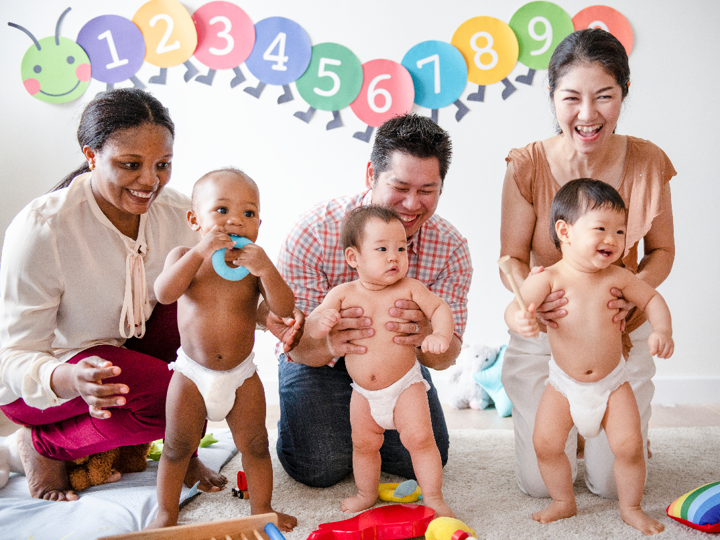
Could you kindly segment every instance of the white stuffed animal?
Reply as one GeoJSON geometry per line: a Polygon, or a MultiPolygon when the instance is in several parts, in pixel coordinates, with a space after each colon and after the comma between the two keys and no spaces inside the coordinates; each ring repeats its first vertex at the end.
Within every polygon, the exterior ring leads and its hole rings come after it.
{"type": "Polygon", "coordinates": [[[499,348],[492,348],[481,345],[467,345],[463,344],[461,352],[456,361],[455,365],[449,368],[449,381],[452,391],[448,404],[457,409],[471,408],[476,409],[486,409],[490,403],[490,396],[477,383],[473,376],[478,372],[491,367],[497,359],[499,348]]]}
{"type": "Polygon", "coordinates": [[[0,490],[7,484],[9,477],[9,473],[14,472],[24,474],[24,468],[19,453],[17,438],[19,431],[16,431],[0,442],[0,490]]]}

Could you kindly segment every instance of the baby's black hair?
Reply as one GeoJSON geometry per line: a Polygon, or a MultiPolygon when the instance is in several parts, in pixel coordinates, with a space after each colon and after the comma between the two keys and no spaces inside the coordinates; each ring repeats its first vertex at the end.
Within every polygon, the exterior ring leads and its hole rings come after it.
{"type": "Polygon", "coordinates": [[[341,234],[341,243],[344,250],[350,247],[358,249],[363,240],[366,226],[369,221],[373,219],[379,219],[386,223],[396,220],[402,224],[401,218],[394,210],[378,205],[369,205],[356,208],[349,212],[345,217],[342,223],[341,234]]]}

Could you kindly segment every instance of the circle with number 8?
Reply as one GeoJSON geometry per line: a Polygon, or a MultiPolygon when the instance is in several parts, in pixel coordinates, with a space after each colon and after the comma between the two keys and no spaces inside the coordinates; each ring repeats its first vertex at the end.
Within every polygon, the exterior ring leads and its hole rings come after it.
{"type": "Polygon", "coordinates": [[[203,5],[193,13],[192,18],[197,32],[198,42],[194,55],[202,64],[212,69],[218,70],[235,68],[244,62],[251,54],[255,41],[255,27],[249,16],[239,7],[229,2],[223,1],[212,1],[203,5]]]}
{"type": "Polygon", "coordinates": [[[569,14],[560,7],[553,3],[545,1],[537,1],[526,4],[516,11],[510,20],[509,25],[515,33],[519,44],[519,62],[532,69],[547,69],[553,52],[559,43],[568,35],[574,31],[573,21],[569,14]]]}
{"type": "Polygon", "coordinates": [[[139,8],[132,20],[142,32],[146,46],[145,62],[158,67],[171,67],[182,64],[191,57],[197,46],[197,34],[192,20],[186,9],[180,2],[173,0],[150,0],[139,8]]]}
{"type": "Polygon", "coordinates": [[[266,84],[285,85],[297,80],[304,73],[308,66],[312,55],[311,41],[306,31],[297,23],[289,19],[281,17],[271,17],[259,21],[255,26],[256,39],[253,50],[246,62],[246,66],[255,77],[266,84]]]}
{"type": "Polygon", "coordinates": [[[90,20],[81,28],[76,41],[85,51],[90,59],[92,67],[92,78],[102,82],[112,84],[126,80],[135,75],[144,62],[145,52],[145,42],[142,34],[138,27],[130,20],[117,15],[102,15],[90,20]]]}
{"type": "Polygon", "coordinates": [[[413,80],[415,91],[415,104],[431,109],[439,109],[454,103],[461,95],[467,84],[467,66],[461,53],[449,43],[431,40],[420,43],[411,48],[405,55],[401,63],[409,72],[413,80]]]}
{"type": "Polygon", "coordinates": [[[517,63],[518,55],[518,42],[514,32],[506,23],[495,18],[486,16],[479,16],[465,21],[454,33],[451,42],[460,52],[465,59],[468,69],[468,81],[480,85],[489,85],[500,81],[507,77],[517,63]]]}
{"type": "Polygon", "coordinates": [[[334,43],[321,43],[312,47],[312,54],[310,63],[306,71],[296,82],[297,90],[305,101],[315,109],[327,111],[338,111],[350,105],[358,95],[361,89],[363,80],[363,70],[361,62],[353,52],[344,46],[334,43]]]}
{"type": "Polygon", "coordinates": [[[386,121],[393,117],[406,114],[411,111],[414,101],[414,88],[412,78],[406,68],[397,62],[385,59],[378,59],[369,61],[362,65],[363,71],[363,83],[359,95],[351,105],[351,109],[359,119],[372,127],[379,127],[386,121]]]}
{"type": "Polygon", "coordinates": [[[633,47],[633,34],[631,26],[629,22],[622,13],[608,6],[598,5],[594,5],[586,8],[577,13],[573,18],[574,29],[578,30],[586,28],[601,28],[609,32],[613,35],[621,42],[629,56],[633,47]]]}

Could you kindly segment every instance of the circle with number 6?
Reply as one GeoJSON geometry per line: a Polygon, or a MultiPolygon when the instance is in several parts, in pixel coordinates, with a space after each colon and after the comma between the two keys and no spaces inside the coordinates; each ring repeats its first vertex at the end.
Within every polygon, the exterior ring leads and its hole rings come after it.
{"type": "Polygon", "coordinates": [[[633,47],[633,33],[629,22],[624,15],[611,7],[600,5],[594,5],[586,8],[577,13],[573,18],[574,29],[578,30],[586,28],[601,28],[609,32],[617,38],[623,45],[629,57],[633,47]]]}
{"type": "Polygon", "coordinates": [[[495,18],[487,16],[479,16],[465,21],[454,33],[451,42],[462,54],[468,67],[468,81],[480,85],[489,85],[500,81],[507,77],[517,63],[518,55],[518,42],[514,32],[506,23],[495,18]]]}
{"type": "Polygon", "coordinates": [[[197,34],[192,19],[184,6],[176,0],[150,0],[139,8],[132,20],[142,32],[146,45],[146,54],[145,59],[149,64],[163,68],[171,67],[182,64],[191,57],[197,45],[197,34]]]}
{"type": "Polygon", "coordinates": [[[198,42],[194,55],[203,65],[215,70],[232,69],[242,64],[249,56],[252,51],[255,40],[255,26],[249,16],[239,7],[232,3],[224,1],[212,1],[203,5],[193,13],[192,18],[197,32],[198,42]]]}
{"type": "Polygon", "coordinates": [[[392,117],[407,114],[412,108],[414,100],[414,87],[412,78],[406,68],[400,64],[391,60],[383,59],[370,60],[362,65],[363,71],[363,83],[359,95],[351,105],[351,109],[359,119],[372,127],[378,127],[392,117]]]}
{"type": "Polygon", "coordinates": [[[246,62],[246,66],[257,79],[267,84],[278,85],[285,85],[297,80],[304,73],[308,66],[312,55],[311,41],[306,31],[297,23],[289,19],[281,17],[270,17],[260,21],[255,25],[256,39],[252,53],[246,62]]]}
{"type": "Polygon", "coordinates": [[[142,32],[132,21],[117,15],[103,15],[92,19],[85,24],[80,31],[76,41],[85,51],[90,59],[92,67],[92,77],[99,81],[110,84],[118,83],[128,79],[137,73],[144,61],[145,53],[145,43],[142,32]]]}
{"type": "Polygon", "coordinates": [[[361,62],[353,52],[344,46],[334,43],[321,43],[312,47],[312,54],[310,63],[306,71],[296,82],[297,90],[305,101],[315,109],[327,111],[338,111],[350,105],[358,95],[361,89],[363,80],[363,68],[361,62]]]}
{"type": "Polygon", "coordinates": [[[409,72],[413,80],[415,92],[415,104],[431,109],[440,109],[453,103],[460,97],[466,86],[468,72],[465,60],[460,52],[452,45],[445,42],[432,40],[420,43],[411,48],[405,55],[401,63],[409,72]]]}
{"type": "Polygon", "coordinates": [[[519,62],[532,69],[547,69],[553,52],[559,43],[568,35],[574,31],[573,21],[569,14],[560,7],[553,3],[545,1],[537,1],[526,4],[516,11],[510,20],[509,25],[515,33],[519,44],[519,62]]]}

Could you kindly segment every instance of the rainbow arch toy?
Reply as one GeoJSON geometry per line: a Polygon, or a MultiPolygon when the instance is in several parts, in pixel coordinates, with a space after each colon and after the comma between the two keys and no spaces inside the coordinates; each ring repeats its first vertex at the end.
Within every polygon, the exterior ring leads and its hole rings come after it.
{"type": "Polygon", "coordinates": [[[669,505],[666,512],[669,517],[687,526],[708,533],[715,533],[720,532],[720,482],[714,482],[699,487],[681,496],[669,505]]]}

